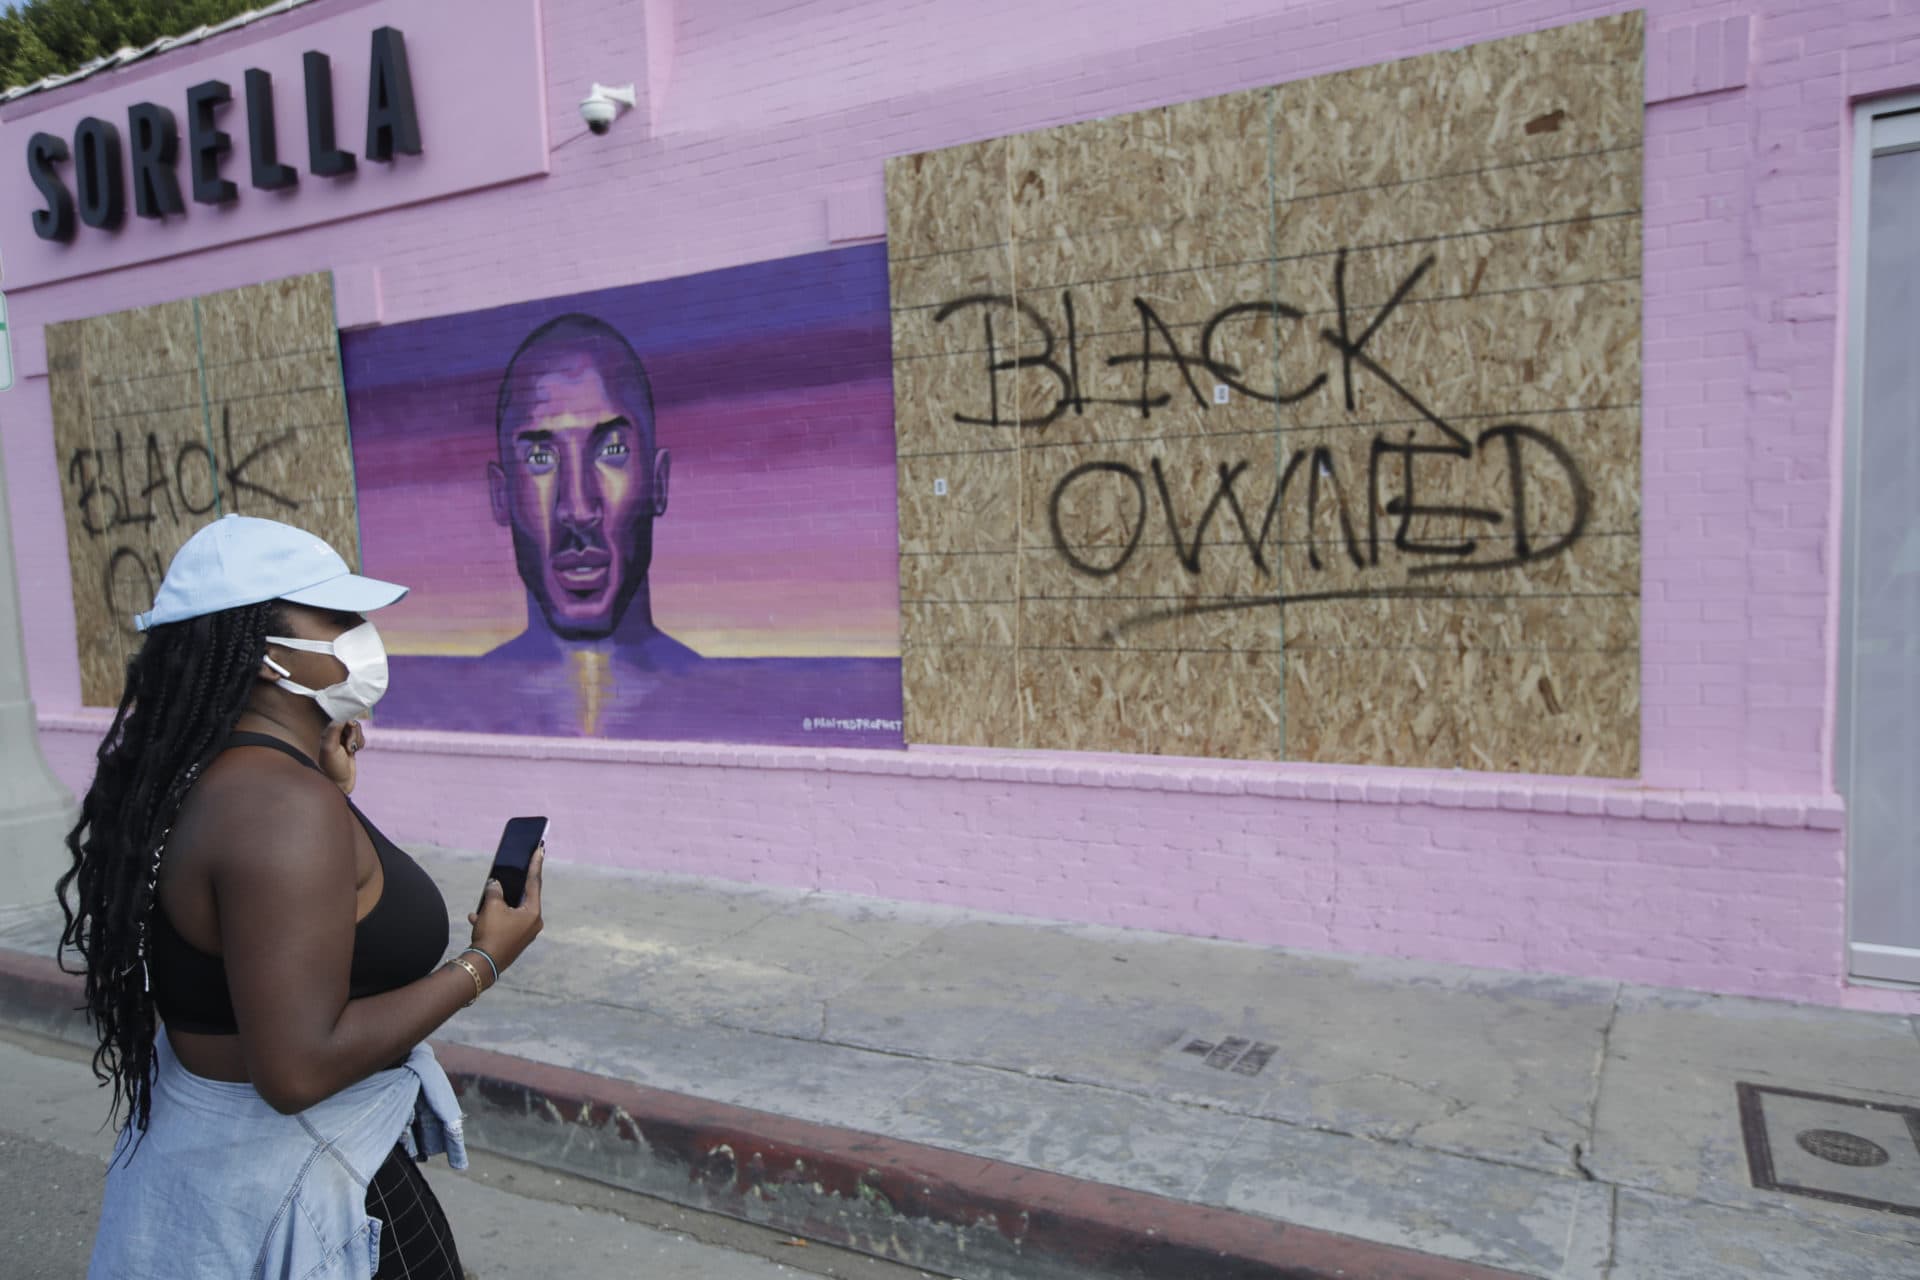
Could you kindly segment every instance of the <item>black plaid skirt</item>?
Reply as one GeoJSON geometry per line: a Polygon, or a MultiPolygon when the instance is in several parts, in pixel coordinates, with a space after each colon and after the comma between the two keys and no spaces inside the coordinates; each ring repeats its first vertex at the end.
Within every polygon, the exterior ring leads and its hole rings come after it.
{"type": "Polygon", "coordinates": [[[463,1280],[465,1276],[445,1214],[418,1166],[399,1144],[369,1181],[365,1203],[368,1214],[382,1222],[379,1264],[374,1280],[463,1280]]]}

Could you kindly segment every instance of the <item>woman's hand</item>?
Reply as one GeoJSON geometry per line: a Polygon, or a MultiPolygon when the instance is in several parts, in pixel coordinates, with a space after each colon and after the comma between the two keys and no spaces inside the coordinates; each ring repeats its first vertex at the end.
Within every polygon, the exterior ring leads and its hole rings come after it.
{"type": "Polygon", "coordinates": [[[365,739],[361,725],[354,720],[330,726],[323,733],[319,764],[327,776],[340,787],[343,793],[351,795],[357,778],[355,757],[364,745],[365,739]]]}
{"type": "Polygon", "coordinates": [[[472,927],[472,946],[487,952],[502,973],[520,956],[542,929],[541,898],[545,847],[544,842],[536,849],[528,868],[526,886],[519,908],[505,904],[503,888],[498,880],[490,879],[485,888],[480,910],[467,916],[472,927]]]}

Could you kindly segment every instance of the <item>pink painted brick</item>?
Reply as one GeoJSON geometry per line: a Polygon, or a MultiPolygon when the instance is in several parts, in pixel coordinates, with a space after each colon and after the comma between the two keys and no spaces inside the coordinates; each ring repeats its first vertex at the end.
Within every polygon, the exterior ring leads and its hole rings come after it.
{"type": "Polygon", "coordinates": [[[1588,790],[1571,790],[1568,796],[1567,813],[1575,815],[1597,815],[1603,811],[1603,799],[1600,793],[1588,790]]]}
{"type": "Polygon", "coordinates": [[[1844,828],[1844,811],[1839,805],[1808,805],[1806,815],[1808,826],[1816,830],[1839,831],[1844,828]]]}
{"type": "Polygon", "coordinates": [[[1677,820],[1683,816],[1683,805],[1678,797],[1668,794],[1656,794],[1650,793],[1644,797],[1644,816],[1650,820],[1677,820]]]}
{"type": "Polygon", "coordinates": [[[1374,777],[1366,780],[1365,789],[1365,798],[1369,804],[1384,805],[1392,805],[1401,801],[1402,791],[1399,781],[1390,777],[1374,777]]]}
{"type": "Polygon", "coordinates": [[[1798,827],[1806,824],[1808,816],[1805,805],[1783,800],[1771,800],[1761,805],[1761,821],[1770,827],[1798,827]]]}
{"type": "Polygon", "coordinates": [[[1553,813],[1564,813],[1568,811],[1570,802],[1568,789],[1564,786],[1547,785],[1538,788],[1533,792],[1531,809],[1536,812],[1553,813]]]}
{"type": "Polygon", "coordinates": [[[1603,810],[1609,817],[1630,818],[1639,816],[1643,807],[1642,798],[1637,794],[1624,792],[1606,794],[1603,803],[1603,810]]]}

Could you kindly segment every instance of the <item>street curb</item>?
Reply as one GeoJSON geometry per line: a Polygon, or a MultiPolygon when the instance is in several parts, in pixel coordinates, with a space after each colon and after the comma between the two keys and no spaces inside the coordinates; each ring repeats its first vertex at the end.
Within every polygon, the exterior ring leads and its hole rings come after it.
{"type": "MultiPolygon", "coordinates": [[[[1512,1280],[1517,1274],[938,1148],[721,1103],[454,1043],[434,1041],[434,1049],[462,1098],[472,1145],[677,1203],[971,1280],[1512,1280]]],[[[88,1045],[92,1036],[77,1011],[83,983],[43,958],[0,948],[0,1021],[88,1045]]]]}
{"type": "Polygon", "coordinates": [[[52,958],[0,946],[0,1022],[89,1048],[97,1043],[84,1015],[84,980],[80,975],[64,973],[52,958]]]}

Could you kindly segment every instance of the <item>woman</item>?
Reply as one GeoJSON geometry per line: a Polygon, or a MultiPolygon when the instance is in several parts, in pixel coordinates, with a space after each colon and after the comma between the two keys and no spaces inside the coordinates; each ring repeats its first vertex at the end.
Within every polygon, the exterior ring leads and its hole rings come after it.
{"type": "Polygon", "coordinates": [[[406,589],[355,575],[324,541],[279,522],[230,515],[198,531],[176,554],[150,612],[135,620],[144,635],[69,844],[75,864],[59,881],[68,945],[84,960],[86,1000],[100,1040],[93,1068],[129,1111],[110,1169],[90,1275],[105,1277],[463,1277],[442,1212],[408,1153],[443,1152],[464,1168],[457,1104],[424,1039],[493,983],[541,930],[539,853],[521,907],[507,907],[498,882],[488,882],[467,948],[442,965],[449,935],[445,902],[425,872],[350,805],[364,718],[386,688],[386,655],[366,614],[399,600],[406,589]]]}

